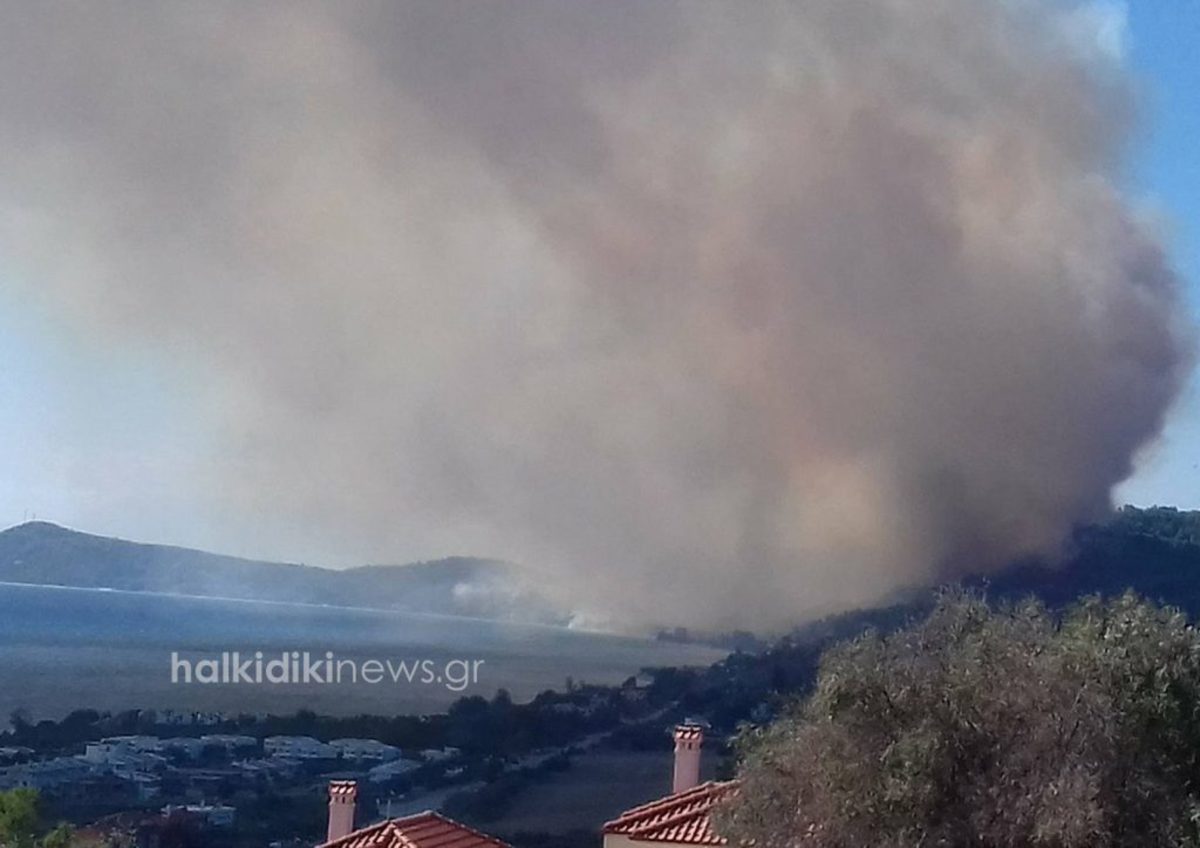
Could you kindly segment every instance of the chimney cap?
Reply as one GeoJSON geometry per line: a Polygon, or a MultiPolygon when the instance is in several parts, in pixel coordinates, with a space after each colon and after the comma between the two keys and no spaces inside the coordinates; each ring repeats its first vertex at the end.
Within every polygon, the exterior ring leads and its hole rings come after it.
{"type": "Polygon", "coordinates": [[[356,796],[357,792],[357,782],[353,780],[334,780],[329,783],[328,791],[331,798],[336,798],[343,797],[352,798],[356,796]]]}

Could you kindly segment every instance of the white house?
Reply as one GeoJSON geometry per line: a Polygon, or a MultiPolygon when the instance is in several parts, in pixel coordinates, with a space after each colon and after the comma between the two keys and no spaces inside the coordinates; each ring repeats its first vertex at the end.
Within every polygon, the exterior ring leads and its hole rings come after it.
{"type": "Polygon", "coordinates": [[[183,811],[201,818],[209,826],[221,828],[230,827],[236,822],[236,810],[234,806],[221,805],[193,804],[195,805],[169,805],[163,808],[163,813],[167,815],[176,812],[183,811]]]}
{"type": "Polygon", "coordinates": [[[368,771],[368,780],[372,783],[381,783],[386,782],[420,767],[421,763],[412,760],[398,759],[375,766],[368,771]]]}
{"type": "Polygon", "coordinates": [[[379,762],[386,762],[400,758],[402,754],[400,748],[371,739],[361,739],[348,738],[332,740],[329,744],[345,759],[360,761],[369,760],[379,762]]]}
{"type": "Polygon", "coordinates": [[[142,801],[150,800],[161,795],[162,789],[162,779],[157,775],[138,772],[132,775],[131,780],[135,787],[138,799],[142,801]]]}
{"type": "Polygon", "coordinates": [[[0,761],[7,762],[29,758],[35,754],[34,750],[26,747],[0,747],[0,761]]]}
{"type": "Polygon", "coordinates": [[[94,766],[98,769],[127,780],[134,780],[137,774],[148,774],[163,771],[168,764],[167,758],[153,753],[130,752],[128,753],[113,753],[107,760],[94,766]]]}
{"type": "Polygon", "coordinates": [[[87,743],[85,750],[84,758],[89,762],[98,764],[107,763],[118,757],[125,757],[131,754],[156,753],[162,750],[163,742],[155,736],[124,736],[108,737],[96,742],[87,743]]]}
{"type": "Polygon", "coordinates": [[[223,749],[228,756],[233,756],[240,753],[244,754],[257,750],[258,742],[253,736],[231,734],[204,734],[198,740],[202,747],[214,747],[223,749]]]}
{"type": "Polygon", "coordinates": [[[188,759],[197,759],[201,755],[204,745],[201,739],[190,737],[174,737],[161,740],[161,751],[182,756],[188,759]]]}
{"type": "Polygon", "coordinates": [[[452,747],[447,747],[439,749],[425,749],[420,752],[421,758],[430,763],[442,762],[459,757],[462,753],[458,748],[452,747]]]}
{"type": "Polygon", "coordinates": [[[0,769],[0,790],[23,788],[42,790],[49,790],[84,779],[92,773],[92,767],[80,757],[60,757],[53,759],[16,765],[0,769]]]}
{"type": "Polygon", "coordinates": [[[337,752],[333,747],[314,738],[305,736],[272,736],[265,739],[263,743],[264,752],[269,757],[273,757],[302,760],[323,759],[331,759],[336,758],[337,752]]]}

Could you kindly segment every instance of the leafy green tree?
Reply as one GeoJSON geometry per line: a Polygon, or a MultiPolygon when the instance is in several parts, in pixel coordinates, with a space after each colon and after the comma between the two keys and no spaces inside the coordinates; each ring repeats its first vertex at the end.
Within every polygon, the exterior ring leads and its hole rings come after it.
{"type": "Polygon", "coordinates": [[[68,824],[61,824],[39,837],[39,833],[43,830],[39,813],[39,793],[34,789],[16,789],[0,793],[0,847],[5,848],[69,848],[74,842],[74,830],[68,824]]]}
{"type": "Polygon", "coordinates": [[[59,824],[40,839],[39,848],[69,848],[73,843],[75,834],[73,829],[70,825],[64,824],[59,824]]]}
{"type": "Polygon", "coordinates": [[[17,789],[0,793],[0,846],[7,848],[31,848],[34,844],[39,823],[38,808],[38,793],[30,789],[17,789]]]}
{"type": "Polygon", "coordinates": [[[833,649],[823,658],[814,693],[768,727],[744,732],[740,740],[739,791],[717,817],[717,827],[734,843],[753,841],[757,848],[971,846],[982,848],[1139,848],[1143,846],[1200,846],[1200,636],[1179,612],[1154,606],[1131,595],[1109,602],[1088,598],[1058,618],[1036,601],[996,610],[976,596],[953,593],[942,596],[927,619],[886,636],[871,633],[833,649]]]}

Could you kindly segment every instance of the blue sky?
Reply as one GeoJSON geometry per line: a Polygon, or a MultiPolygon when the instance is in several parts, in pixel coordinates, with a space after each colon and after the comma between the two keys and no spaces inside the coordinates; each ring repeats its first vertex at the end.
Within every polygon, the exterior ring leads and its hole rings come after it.
{"type": "MultiPolygon", "coordinates": [[[[1200,4],[1190,0],[1143,0],[1128,7],[1125,39],[1130,63],[1143,82],[1147,119],[1133,163],[1135,190],[1168,218],[1170,249],[1178,269],[1187,282],[1189,307],[1193,318],[1200,310],[1200,63],[1200,4]]],[[[1196,376],[1174,410],[1162,443],[1149,449],[1141,459],[1138,473],[1117,491],[1117,500],[1143,505],[1158,503],[1200,509],[1200,380],[1196,376]]]]}
{"type": "MultiPolygon", "coordinates": [[[[127,340],[105,345],[81,341],[30,288],[3,284],[15,274],[0,255],[0,527],[33,515],[94,531],[206,547],[220,547],[204,499],[217,497],[202,484],[202,469],[196,468],[213,449],[210,430],[194,394],[205,382],[202,366],[187,374],[127,340]]],[[[1130,191],[1145,201],[1148,212],[1165,220],[1173,260],[1188,286],[1188,306],[1193,316],[1200,313],[1200,163],[1196,154],[1200,130],[1200,3],[1195,0],[1145,0],[1129,7],[1113,4],[1114,44],[1119,40],[1144,89],[1145,119],[1131,162],[1130,191]]],[[[1172,414],[1163,440],[1139,458],[1139,471],[1116,491],[1116,501],[1200,508],[1200,379],[1194,378],[1172,414]]]]}
{"type": "Polygon", "coordinates": [[[32,297],[30,288],[0,287],[0,478],[0,527],[35,516],[72,526],[133,537],[201,544],[208,533],[197,521],[187,477],[182,474],[203,451],[207,438],[195,416],[195,406],[184,392],[194,392],[195,380],[181,378],[178,362],[168,363],[131,343],[96,345],[96,338],[78,339],[72,327],[32,297]]]}

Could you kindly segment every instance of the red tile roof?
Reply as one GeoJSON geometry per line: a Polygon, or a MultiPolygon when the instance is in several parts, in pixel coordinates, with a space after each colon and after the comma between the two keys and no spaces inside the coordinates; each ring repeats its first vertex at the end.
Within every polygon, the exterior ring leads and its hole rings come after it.
{"type": "Polygon", "coordinates": [[[353,832],[346,836],[326,843],[318,848],[512,848],[507,843],[461,824],[430,810],[412,816],[387,820],[353,832]]]}
{"type": "Polygon", "coordinates": [[[726,840],[714,832],[709,816],[713,807],[736,791],[737,781],[709,781],[693,788],[628,810],[616,819],[605,824],[603,834],[622,834],[635,841],[666,842],[700,845],[724,845],[726,840]]]}

